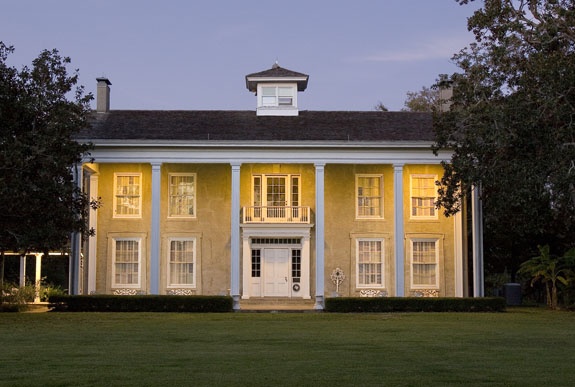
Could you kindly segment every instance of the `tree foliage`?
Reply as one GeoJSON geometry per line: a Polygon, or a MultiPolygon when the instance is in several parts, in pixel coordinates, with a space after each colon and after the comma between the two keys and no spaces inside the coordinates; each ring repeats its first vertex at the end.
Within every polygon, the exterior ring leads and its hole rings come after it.
{"type": "Polygon", "coordinates": [[[90,146],[73,141],[73,135],[88,124],[89,102],[92,98],[91,94],[85,94],[82,87],[77,87],[78,71],[69,76],[66,66],[71,62],[69,58],[60,56],[57,50],[43,51],[32,63],[31,69],[25,66],[20,70],[8,65],[7,59],[14,49],[0,43],[0,251],[16,251],[21,252],[59,250],[65,247],[72,232],[88,233],[84,220],[90,201],[80,190],[74,180],[74,168],[88,152],[90,146]]]}
{"type": "Polygon", "coordinates": [[[520,266],[519,273],[527,275],[531,277],[531,286],[540,281],[545,286],[547,303],[548,307],[552,309],[557,309],[559,298],[559,285],[567,286],[574,280],[575,258],[575,248],[568,250],[564,255],[559,257],[551,254],[549,245],[544,246],[538,246],[540,254],[524,262],[520,266]]]}
{"type": "Polygon", "coordinates": [[[439,107],[440,100],[439,97],[439,89],[435,87],[431,88],[423,86],[420,91],[416,92],[407,92],[407,96],[402,111],[417,112],[431,112],[435,109],[439,107]]]}
{"type": "Polygon", "coordinates": [[[387,112],[390,110],[383,104],[384,103],[380,101],[374,106],[374,110],[379,111],[387,112]]]}
{"type": "Polygon", "coordinates": [[[461,72],[440,78],[439,87],[453,86],[450,112],[435,115],[436,149],[449,148],[455,150],[450,163],[445,164],[445,173],[441,180],[439,203],[450,215],[460,210],[461,199],[466,196],[473,185],[481,185],[485,219],[485,241],[492,248],[491,253],[500,257],[515,271],[522,258],[532,255],[535,244],[551,244],[567,250],[575,240],[575,0],[485,0],[483,6],[468,19],[468,28],[475,34],[475,41],[453,57],[461,72]]]}

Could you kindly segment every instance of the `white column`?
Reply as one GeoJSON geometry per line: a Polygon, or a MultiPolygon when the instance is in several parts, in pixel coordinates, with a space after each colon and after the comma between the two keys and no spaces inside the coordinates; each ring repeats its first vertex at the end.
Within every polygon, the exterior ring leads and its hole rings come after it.
{"type": "Polygon", "coordinates": [[[324,187],[325,164],[316,163],[315,165],[316,211],[315,223],[316,233],[316,296],[314,309],[320,310],[324,309],[324,272],[325,234],[324,225],[325,220],[324,211],[325,185],[324,187]]]}
{"type": "MultiPolygon", "coordinates": [[[[87,294],[92,294],[96,291],[97,251],[97,241],[98,235],[90,237],[88,245],[88,275],[87,294]]],[[[94,173],[90,175],[90,198],[98,198],[98,175],[94,173]]],[[[89,227],[97,231],[97,222],[98,210],[90,209],[89,223],[89,227]]]]}
{"type": "Polygon", "coordinates": [[[160,212],[161,190],[161,163],[152,163],[152,179],[151,216],[150,250],[150,283],[149,288],[151,294],[159,294],[160,266],[160,212]]]}
{"type": "Polygon", "coordinates": [[[404,292],[405,284],[404,280],[405,276],[404,259],[405,255],[404,246],[404,210],[403,187],[403,164],[394,164],[394,224],[395,236],[394,240],[395,248],[395,297],[404,297],[404,292]]]}
{"type": "Polygon", "coordinates": [[[464,270],[463,238],[463,230],[462,217],[461,210],[454,215],[454,274],[455,297],[464,297],[464,276],[463,278],[464,270]]]}
{"type": "MultiPolygon", "coordinates": [[[[74,232],[71,236],[70,244],[69,269],[69,286],[70,294],[76,295],[80,293],[80,276],[82,275],[80,266],[82,235],[78,232],[74,232]]],[[[83,170],[82,166],[79,164],[74,167],[74,181],[77,187],[82,188],[82,178],[83,170]]]]}
{"type": "Polygon", "coordinates": [[[473,297],[484,297],[484,273],[483,250],[483,224],[482,205],[480,197],[480,186],[473,186],[471,194],[472,196],[472,237],[473,259],[473,297]]]}
{"type": "Polygon", "coordinates": [[[240,170],[241,164],[232,164],[231,167],[232,171],[231,182],[231,187],[232,191],[231,196],[231,230],[230,234],[231,240],[231,285],[230,289],[233,300],[233,309],[236,310],[240,309],[240,305],[239,301],[240,297],[240,224],[240,170]]]}
{"type": "Polygon", "coordinates": [[[310,288],[310,238],[308,234],[302,238],[301,263],[301,283],[302,299],[311,299],[310,288]]]}
{"type": "Polygon", "coordinates": [[[41,270],[42,254],[40,253],[36,253],[35,256],[35,270],[35,295],[34,302],[39,304],[40,300],[40,290],[41,274],[41,270]]]}
{"type": "Polygon", "coordinates": [[[25,255],[21,255],[20,257],[19,276],[19,285],[20,287],[24,287],[25,286],[26,268],[26,257],[25,255]]]}
{"type": "Polygon", "coordinates": [[[242,238],[242,242],[243,270],[243,278],[242,299],[249,299],[251,295],[252,288],[251,273],[251,249],[249,241],[249,237],[245,236],[242,238]]]}

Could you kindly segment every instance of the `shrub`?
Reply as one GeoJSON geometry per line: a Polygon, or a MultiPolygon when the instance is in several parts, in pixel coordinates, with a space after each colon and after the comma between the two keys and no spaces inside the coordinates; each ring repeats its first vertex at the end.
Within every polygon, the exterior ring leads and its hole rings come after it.
{"type": "Polygon", "coordinates": [[[132,296],[118,295],[54,295],[49,298],[50,306],[55,311],[84,312],[205,312],[231,312],[233,309],[233,302],[231,297],[223,296],[182,296],[160,295],[136,295],[132,296]]]}
{"type": "Polygon", "coordinates": [[[23,311],[27,309],[27,302],[33,301],[34,297],[34,287],[27,286],[20,288],[13,284],[8,283],[4,283],[3,287],[0,291],[2,292],[1,297],[2,302],[0,305],[0,312],[14,312],[23,311]]]}
{"type": "Polygon", "coordinates": [[[500,312],[505,311],[506,305],[505,299],[497,297],[483,298],[435,298],[413,297],[339,297],[335,298],[326,298],[326,312],[353,313],[362,312],[373,313],[404,312],[500,312]]]}

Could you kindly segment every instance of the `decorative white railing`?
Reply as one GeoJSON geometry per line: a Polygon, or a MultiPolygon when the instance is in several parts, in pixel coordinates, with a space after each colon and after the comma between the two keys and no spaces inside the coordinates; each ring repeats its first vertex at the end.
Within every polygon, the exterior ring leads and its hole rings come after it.
{"type": "Polygon", "coordinates": [[[251,207],[243,207],[243,223],[310,223],[310,208],[303,206],[279,206],[275,207],[265,206],[255,206],[251,207]]]}

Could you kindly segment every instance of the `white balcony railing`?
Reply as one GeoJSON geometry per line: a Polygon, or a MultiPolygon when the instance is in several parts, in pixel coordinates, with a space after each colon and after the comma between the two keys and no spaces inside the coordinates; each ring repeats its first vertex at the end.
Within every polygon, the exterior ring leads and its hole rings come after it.
{"type": "Polygon", "coordinates": [[[310,223],[310,208],[302,206],[252,206],[252,207],[243,207],[243,223],[310,223]]]}

